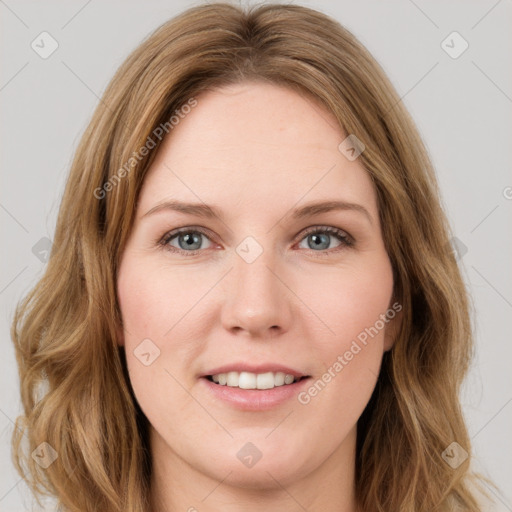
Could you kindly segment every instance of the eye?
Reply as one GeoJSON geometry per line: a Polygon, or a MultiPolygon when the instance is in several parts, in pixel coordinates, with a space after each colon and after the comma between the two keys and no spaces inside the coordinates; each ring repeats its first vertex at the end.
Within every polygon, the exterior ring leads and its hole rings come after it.
{"type": "Polygon", "coordinates": [[[196,254],[200,249],[204,249],[210,247],[211,243],[205,232],[196,228],[193,229],[189,228],[184,228],[186,229],[176,230],[171,232],[164,236],[160,243],[162,245],[166,248],[190,255],[196,254]],[[208,245],[204,246],[203,241],[204,239],[208,240],[208,245]]]}
{"type": "Polygon", "coordinates": [[[327,227],[314,227],[307,231],[305,235],[300,241],[307,241],[307,247],[298,247],[303,248],[310,249],[316,252],[322,251],[326,251],[333,248],[339,250],[345,247],[349,247],[353,245],[353,241],[347,233],[340,229],[326,226],[327,227]],[[331,243],[334,237],[338,243],[334,248],[331,243]]]}
{"type": "MultiPolygon", "coordinates": [[[[157,244],[170,251],[180,253],[188,256],[198,254],[201,250],[210,248],[212,244],[208,234],[200,228],[193,228],[189,227],[174,230],[166,234],[157,244]],[[207,239],[207,244],[202,243],[207,239]]],[[[350,247],[354,245],[353,239],[343,230],[333,227],[328,226],[322,227],[316,226],[306,231],[299,243],[307,240],[307,248],[299,244],[299,248],[311,250],[321,253],[327,251],[332,252],[340,250],[346,247],[350,247]],[[332,245],[333,239],[337,245],[332,245]]]]}

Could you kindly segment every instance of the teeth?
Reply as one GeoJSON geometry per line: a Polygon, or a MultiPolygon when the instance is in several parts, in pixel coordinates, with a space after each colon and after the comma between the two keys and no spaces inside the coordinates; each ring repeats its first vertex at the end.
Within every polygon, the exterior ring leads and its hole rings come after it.
{"type": "Polygon", "coordinates": [[[238,372],[231,372],[227,373],[227,378],[226,385],[231,387],[235,387],[239,386],[239,376],[238,372]]]}
{"type": "Polygon", "coordinates": [[[216,374],[212,376],[212,380],[220,385],[226,385],[230,387],[238,387],[242,389],[258,389],[263,390],[281,386],[291,384],[296,380],[294,376],[290,374],[286,374],[282,372],[270,372],[258,374],[247,372],[242,372],[230,371],[232,372],[216,374]]]}

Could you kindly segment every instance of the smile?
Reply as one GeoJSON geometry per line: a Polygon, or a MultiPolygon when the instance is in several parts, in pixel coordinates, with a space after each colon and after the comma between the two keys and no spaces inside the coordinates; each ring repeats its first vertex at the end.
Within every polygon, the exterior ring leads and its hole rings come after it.
{"type": "Polygon", "coordinates": [[[295,377],[293,375],[282,372],[271,372],[259,373],[230,371],[226,373],[220,373],[206,377],[211,381],[222,386],[234,387],[242,389],[255,389],[264,390],[292,384],[302,379],[304,377],[295,377]]]}

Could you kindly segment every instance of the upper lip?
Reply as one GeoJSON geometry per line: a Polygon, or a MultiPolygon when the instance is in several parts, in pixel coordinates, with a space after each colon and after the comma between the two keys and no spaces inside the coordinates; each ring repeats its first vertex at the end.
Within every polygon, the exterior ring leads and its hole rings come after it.
{"type": "Polygon", "coordinates": [[[216,367],[200,375],[200,377],[205,377],[233,371],[240,372],[247,372],[259,374],[270,372],[274,373],[279,372],[292,375],[296,378],[306,377],[307,375],[297,370],[283,365],[272,363],[263,363],[256,365],[241,362],[239,363],[234,363],[226,364],[222,366],[216,367]]]}

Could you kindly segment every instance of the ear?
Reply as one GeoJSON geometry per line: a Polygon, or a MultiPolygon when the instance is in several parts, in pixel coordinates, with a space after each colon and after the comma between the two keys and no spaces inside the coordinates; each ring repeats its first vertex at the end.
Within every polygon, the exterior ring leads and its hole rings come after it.
{"type": "Polygon", "coordinates": [[[388,309],[387,315],[390,319],[386,326],[384,334],[384,352],[391,350],[393,347],[401,327],[403,315],[402,306],[398,301],[394,300],[392,304],[388,309]]]}

